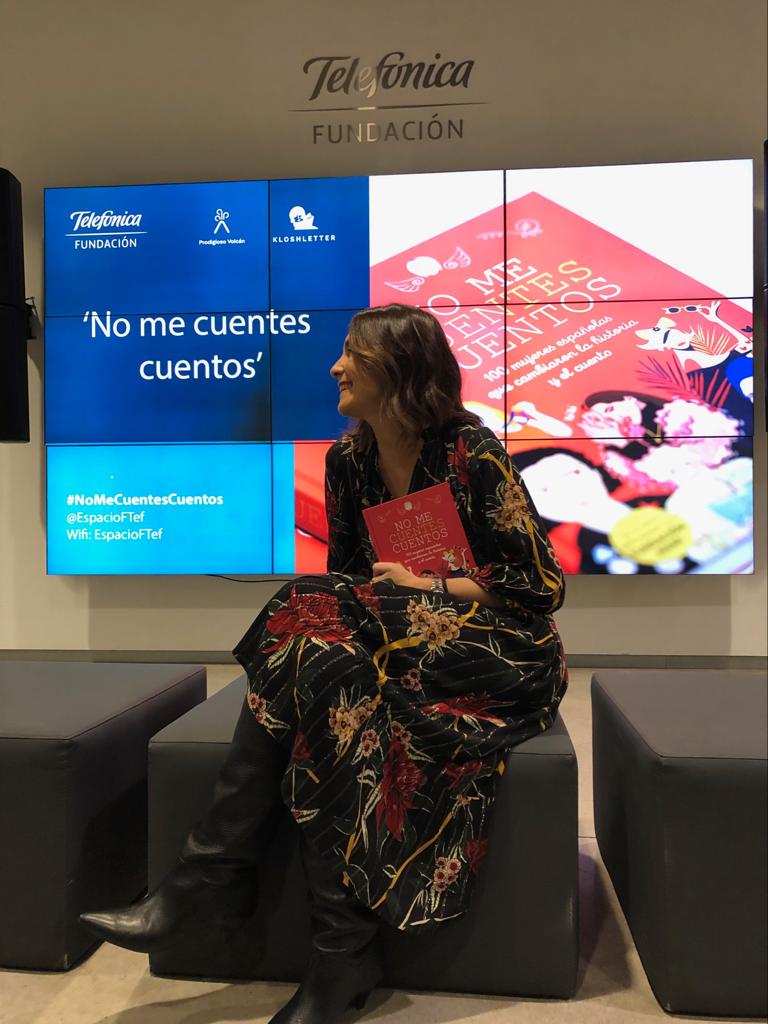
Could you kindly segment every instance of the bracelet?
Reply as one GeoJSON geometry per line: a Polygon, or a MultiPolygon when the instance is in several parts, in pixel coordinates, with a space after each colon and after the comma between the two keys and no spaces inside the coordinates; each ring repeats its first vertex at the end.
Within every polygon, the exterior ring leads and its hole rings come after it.
{"type": "Polygon", "coordinates": [[[438,576],[432,578],[430,589],[433,592],[447,593],[447,589],[445,579],[438,576]]]}

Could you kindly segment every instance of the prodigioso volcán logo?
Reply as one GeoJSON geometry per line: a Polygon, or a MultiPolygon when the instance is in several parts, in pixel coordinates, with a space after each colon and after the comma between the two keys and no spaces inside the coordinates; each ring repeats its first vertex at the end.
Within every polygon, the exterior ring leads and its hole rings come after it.
{"type": "Polygon", "coordinates": [[[229,245],[246,245],[247,239],[239,233],[234,233],[230,224],[230,211],[219,206],[212,215],[210,225],[213,229],[211,235],[198,239],[198,246],[219,247],[229,245]]]}

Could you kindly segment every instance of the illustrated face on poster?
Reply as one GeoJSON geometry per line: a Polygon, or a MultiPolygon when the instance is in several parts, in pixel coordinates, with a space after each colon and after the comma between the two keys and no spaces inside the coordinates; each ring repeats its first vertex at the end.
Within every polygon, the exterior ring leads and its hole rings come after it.
{"type": "MultiPolygon", "coordinates": [[[[428,308],[442,324],[462,373],[463,401],[514,452],[548,449],[524,470],[567,572],[748,572],[751,520],[746,514],[753,421],[751,163],[745,160],[635,166],[470,172],[321,179],[50,190],[46,198],[46,439],[49,446],[107,445],[118,474],[132,444],[164,445],[164,466],[172,465],[173,445],[227,446],[230,470],[242,453],[241,479],[272,502],[272,544],[255,548],[242,536],[243,564],[258,572],[318,571],[327,542],[321,521],[323,449],[349,425],[337,412],[337,387],[329,372],[341,350],[350,318],[362,307],[399,302],[428,308]],[[649,506],[618,529],[602,529],[625,500],[649,506]],[[270,459],[248,460],[247,449],[256,444],[271,451],[270,459]],[[580,530],[579,556],[567,537],[580,530]]],[[[60,460],[76,493],[89,479],[91,461],[71,446],[60,460]]],[[[52,571],[73,571],[83,544],[66,546],[59,531],[52,571]]],[[[189,557],[165,548],[157,571],[183,571],[189,557]]],[[[110,568],[109,553],[95,552],[82,563],[110,568]]],[[[113,565],[116,572],[132,572],[129,547],[113,565]]],[[[185,487],[196,461],[183,454],[185,487]]],[[[49,505],[50,529],[59,530],[58,513],[49,505]]]]}

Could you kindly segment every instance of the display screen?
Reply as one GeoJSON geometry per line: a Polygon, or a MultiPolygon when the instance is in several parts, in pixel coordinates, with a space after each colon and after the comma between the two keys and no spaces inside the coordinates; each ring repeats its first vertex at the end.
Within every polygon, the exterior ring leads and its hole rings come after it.
{"type": "Polygon", "coordinates": [[[323,496],[324,452],[349,424],[337,413],[338,389],[330,374],[356,310],[398,301],[430,309],[442,324],[462,371],[464,404],[492,428],[519,465],[567,573],[732,573],[752,571],[752,164],[747,160],[645,165],[46,190],[46,437],[48,460],[48,571],[52,573],[299,573],[325,570],[327,542],[323,496]]]}

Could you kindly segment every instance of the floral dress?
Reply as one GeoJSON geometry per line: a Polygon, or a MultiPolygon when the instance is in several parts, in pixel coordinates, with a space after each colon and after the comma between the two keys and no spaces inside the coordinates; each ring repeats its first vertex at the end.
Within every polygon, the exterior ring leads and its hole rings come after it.
{"type": "Polygon", "coordinates": [[[329,530],[328,574],[300,576],[277,590],[233,652],[248,673],[248,702],[256,718],[292,753],[282,784],[282,797],[311,842],[337,865],[340,875],[359,900],[396,928],[425,930],[463,913],[487,848],[489,816],[508,748],[550,727],[568,683],[562,648],[552,616],[564,599],[564,578],[539,517],[504,447],[489,428],[463,425],[423,431],[423,446],[410,482],[409,493],[446,480],[449,484],[478,567],[460,571],[505,603],[496,609],[448,594],[412,589],[388,579],[371,584],[374,554],[361,509],[392,499],[378,471],[376,446],[364,454],[353,437],[334,442],[326,457],[326,502],[329,530]]]}

